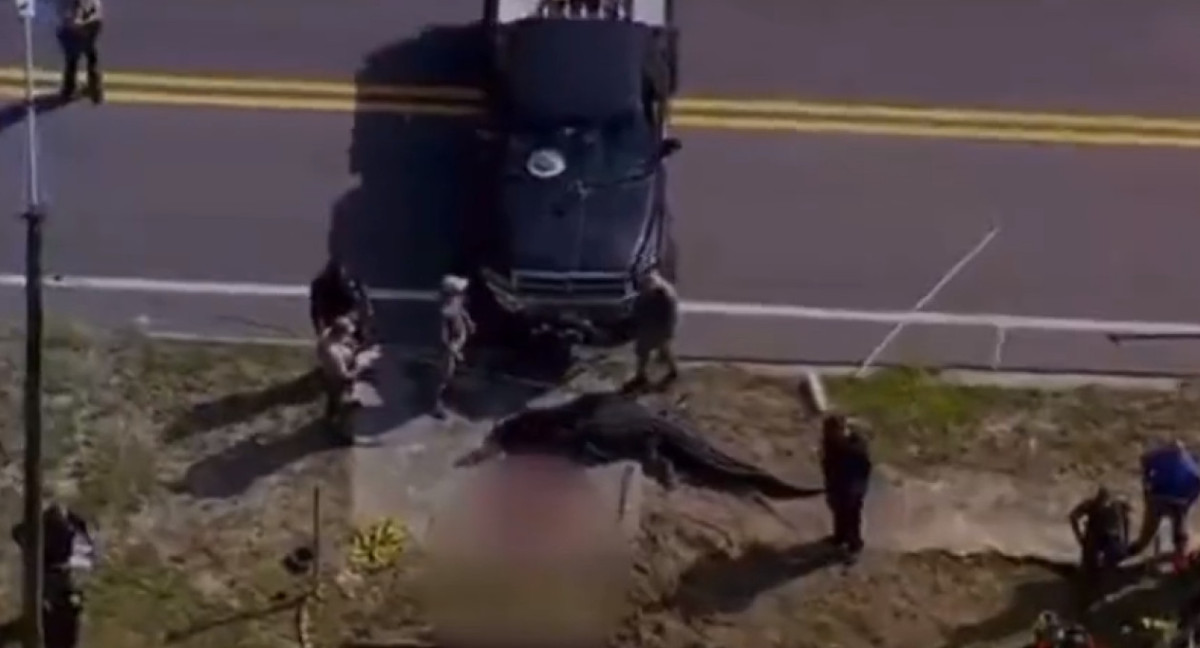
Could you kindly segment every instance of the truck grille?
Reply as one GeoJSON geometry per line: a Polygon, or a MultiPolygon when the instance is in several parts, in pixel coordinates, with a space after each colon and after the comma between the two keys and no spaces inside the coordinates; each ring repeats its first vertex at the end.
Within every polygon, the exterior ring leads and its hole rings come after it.
{"type": "Polygon", "coordinates": [[[518,271],[513,273],[515,291],[520,294],[536,298],[621,299],[631,293],[631,284],[624,274],[596,273],[590,274],[543,273],[518,271]]]}

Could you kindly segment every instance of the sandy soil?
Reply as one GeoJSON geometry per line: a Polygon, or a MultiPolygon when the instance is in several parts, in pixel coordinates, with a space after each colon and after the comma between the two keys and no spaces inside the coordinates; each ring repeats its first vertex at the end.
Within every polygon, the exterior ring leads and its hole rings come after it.
{"type": "MultiPolygon", "coordinates": [[[[365,575],[344,570],[351,540],[344,457],[313,420],[316,412],[307,350],[164,345],[64,331],[55,336],[48,359],[48,424],[54,488],[98,520],[106,549],[106,566],[91,583],[90,645],[103,648],[173,645],[204,647],[292,645],[295,633],[294,608],[287,604],[305,585],[281,566],[280,559],[297,546],[311,545],[313,489],[323,489],[322,544],[328,564],[324,602],[312,609],[320,645],[420,628],[419,607],[409,586],[411,562],[365,575]]],[[[994,645],[1023,632],[1040,609],[1070,609],[1075,598],[1060,569],[1042,560],[938,549],[937,522],[912,551],[897,551],[899,535],[875,528],[876,546],[851,570],[833,564],[815,542],[826,532],[820,512],[786,511],[801,528],[791,528],[746,502],[683,487],[668,496],[652,489],[639,543],[632,613],[617,638],[617,645],[689,648],[696,645],[891,647],[994,645]]],[[[865,421],[878,459],[896,479],[926,485],[964,473],[984,487],[1000,478],[1022,485],[1015,500],[1054,500],[1057,511],[1099,479],[1127,485],[1140,446],[1175,433],[1200,442],[1196,391],[1131,393],[1097,389],[1045,393],[948,387],[921,373],[890,372],[867,381],[831,383],[834,400],[865,421]]],[[[713,366],[689,371],[675,391],[651,399],[681,409],[707,434],[735,453],[757,459],[795,480],[815,480],[815,429],[796,399],[796,380],[713,366]]],[[[0,341],[0,462],[0,522],[14,522],[18,506],[19,345],[11,338],[0,341]]],[[[1097,615],[1110,633],[1122,620],[1177,594],[1178,582],[1141,578],[1138,591],[1097,615]]],[[[1004,520],[1011,533],[1027,536],[1055,522],[1049,513],[1020,525],[1004,520]]],[[[12,603],[13,570],[6,571],[0,583],[12,603]]],[[[2,547],[0,560],[16,565],[11,546],[2,547]]]]}

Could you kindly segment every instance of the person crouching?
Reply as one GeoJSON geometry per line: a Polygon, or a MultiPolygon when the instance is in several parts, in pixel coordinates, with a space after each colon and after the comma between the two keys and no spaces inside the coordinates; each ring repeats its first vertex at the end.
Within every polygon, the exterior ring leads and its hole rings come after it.
{"type": "Polygon", "coordinates": [[[1131,506],[1127,501],[1112,494],[1108,488],[1100,485],[1094,495],[1084,500],[1071,511],[1069,521],[1073,533],[1081,549],[1081,569],[1087,608],[1107,596],[1111,578],[1116,572],[1128,553],[1130,537],[1130,522],[1131,506]]]}
{"type": "Polygon", "coordinates": [[[350,316],[344,316],[335,319],[321,334],[317,344],[318,361],[326,398],[324,420],[335,431],[343,436],[347,435],[346,420],[349,409],[358,404],[354,387],[370,368],[378,357],[378,349],[363,349],[358,341],[356,324],[350,316]]]}
{"type": "Polygon", "coordinates": [[[1188,550],[1187,518],[1191,508],[1200,497],[1200,464],[1182,442],[1176,440],[1147,452],[1142,458],[1142,481],[1144,497],[1144,515],[1140,532],[1127,553],[1127,557],[1133,557],[1146,550],[1155,539],[1164,521],[1169,522],[1174,545],[1173,560],[1176,569],[1181,570],[1186,566],[1188,550]]]}

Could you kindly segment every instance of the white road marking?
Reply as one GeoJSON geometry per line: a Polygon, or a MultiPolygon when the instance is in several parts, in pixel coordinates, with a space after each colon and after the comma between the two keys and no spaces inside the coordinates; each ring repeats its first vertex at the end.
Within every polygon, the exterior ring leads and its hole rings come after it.
{"type": "MultiPolygon", "coordinates": [[[[984,237],[947,271],[914,305],[909,312],[916,312],[923,311],[950,282],[968,265],[983,252],[1000,231],[1000,226],[996,225],[986,233],[984,237]]],[[[898,322],[888,333],[860,365],[856,376],[862,378],[866,373],[888,347],[900,334],[906,326],[906,322],[898,322]]]]}
{"type": "MultiPolygon", "coordinates": [[[[1200,335],[1200,323],[1048,317],[985,313],[954,313],[930,311],[912,312],[907,311],[831,308],[784,304],[699,301],[685,300],[680,307],[684,314],[765,319],[779,319],[865,323],[887,325],[926,325],[1072,333],[1115,333],[1200,335]]],[[[307,298],[308,287],[304,285],[272,284],[245,282],[208,282],[138,278],[52,275],[46,278],[45,286],[50,289],[228,297],[307,298]]],[[[393,289],[370,289],[371,298],[381,301],[430,303],[436,299],[436,292],[393,289]]],[[[22,275],[0,274],[0,288],[24,288],[22,275]]]]}
{"type": "MultiPolygon", "coordinates": [[[[42,284],[48,288],[108,292],[120,292],[243,297],[307,298],[309,286],[247,282],[218,282],[163,280],[133,277],[114,277],[47,275],[42,284]]],[[[436,298],[436,292],[387,289],[370,290],[372,298],[387,301],[408,301],[431,302],[436,298]]],[[[24,276],[15,274],[0,274],[0,287],[22,288],[26,285],[24,276]]]]}

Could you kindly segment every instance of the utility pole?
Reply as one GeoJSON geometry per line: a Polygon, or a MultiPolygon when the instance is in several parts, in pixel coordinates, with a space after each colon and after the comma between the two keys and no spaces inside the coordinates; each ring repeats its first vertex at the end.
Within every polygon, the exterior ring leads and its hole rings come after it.
{"type": "Polygon", "coordinates": [[[25,429],[24,450],[24,482],[23,594],[24,648],[44,648],[44,630],[42,620],[44,531],[42,521],[43,476],[42,469],[42,410],[41,406],[43,323],[42,275],[42,227],[45,216],[42,205],[39,178],[37,115],[33,40],[36,0],[15,0],[17,11],[23,23],[25,54],[24,62],[27,139],[27,169],[26,208],[23,216],[26,226],[26,264],[25,273],[26,323],[25,371],[23,409],[25,429]]]}

